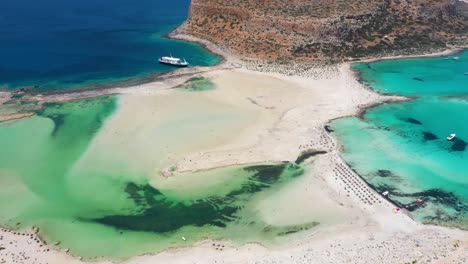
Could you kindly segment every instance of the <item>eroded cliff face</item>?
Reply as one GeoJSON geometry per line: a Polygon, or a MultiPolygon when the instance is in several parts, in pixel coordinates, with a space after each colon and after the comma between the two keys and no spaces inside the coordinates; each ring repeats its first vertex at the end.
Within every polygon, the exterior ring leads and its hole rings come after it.
{"type": "Polygon", "coordinates": [[[385,54],[426,52],[435,48],[443,48],[448,44],[466,45],[468,33],[468,20],[466,16],[466,3],[453,0],[192,0],[188,21],[179,30],[184,33],[208,40],[244,58],[257,58],[269,60],[286,60],[292,58],[309,61],[336,61],[352,58],[385,54]]]}

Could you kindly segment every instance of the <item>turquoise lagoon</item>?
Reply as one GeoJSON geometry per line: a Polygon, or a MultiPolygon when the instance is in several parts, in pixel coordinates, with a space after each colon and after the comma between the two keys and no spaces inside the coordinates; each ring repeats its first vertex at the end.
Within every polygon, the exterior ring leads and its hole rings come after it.
{"type": "Polygon", "coordinates": [[[353,68],[359,72],[361,80],[378,92],[386,94],[395,94],[407,96],[462,96],[468,94],[468,75],[464,75],[468,72],[468,50],[458,54],[444,57],[402,59],[381,61],[373,63],[358,63],[353,65],[353,68]],[[453,57],[459,57],[459,60],[454,60],[453,57]]]}
{"type": "MultiPolygon", "coordinates": [[[[306,219],[293,224],[276,224],[266,222],[257,208],[259,203],[301,178],[307,168],[293,163],[263,164],[228,167],[196,172],[176,173],[175,177],[165,178],[140,167],[135,168],[130,164],[138,164],[139,156],[135,155],[131,160],[113,159],[108,152],[126,151],[115,145],[106,144],[100,150],[94,143],[117,108],[118,97],[100,97],[69,102],[47,104],[32,117],[19,120],[0,123],[0,226],[15,229],[26,229],[35,226],[40,228],[39,235],[50,245],[60,242],[58,247],[70,249],[71,253],[89,259],[102,258],[120,260],[141,254],[159,252],[171,247],[190,246],[203,239],[230,240],[233,244],[257,241],[273,245],[288,235],[312,228],[322,223],[306,219]],[[182,240],[183,235],[188,241],[182,240]]],[[[214,127],[217,123],[208,124],[194,121],[192,126],[178,122],[163,123],[160,129],[175,129],[186,126],[190,132],[180,140],[188,143],[193,134],[207,126],[214,127]]],[[[137,152],[142,152],[144,148],[156,145],[143,142],[140,146],[131,140],[128,144],[137,152]]],[[[206,114],[200,114],[195,108],[188,112],[191,118],[206,118],[206,114]]],[[[220,110],[217,114],[228,120],[230,112],[220,110]]],[[[195,140],[203,141],[203,135],[199,135],[195,140]]]]}
{"type": "Polygon", "coordinates": [[[407,102],[385,104],[369,109],[359,117],[353,117],[336,120],[332,124],[338,137],[344,148],[342,155],[349,165],[354,169],[370,184],[380,192],[389,191],[389,198],[402,207],[406,207],[414,217],[423,222],[459,227],[464,229],[468,229],[468,76],[464,74],[468,69],[468,51],[447,57],[404,59],[355,64],[354,68],[359,71],[362,81],[378,92],[416,97],[417,99],[407,102]],[[445,138],[452,133],[456,133],[457,137],[450,142],[445,138]],[[415,203],[416,198],[427,201],[421,206],[415,203]],[[454,60],[453,56],[458,56],[460,60],[454,60]]]}

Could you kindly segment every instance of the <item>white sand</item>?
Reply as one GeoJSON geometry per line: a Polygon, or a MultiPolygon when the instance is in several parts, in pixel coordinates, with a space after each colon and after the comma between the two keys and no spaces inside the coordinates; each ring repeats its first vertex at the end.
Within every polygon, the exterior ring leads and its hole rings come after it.
{"type": "MultiPolygon", "coordinates": [[[[159,254],[136,257],[124,263],[358,263],[402,263],[416,261],[420,263],[466,263],[468,259],[468,237],[466,231],[417,224],[403,213],[392,213],[393,206],[367,187],[338,157],[336,142],[326,134],[322,126],[331,119],[355,114],[363,107],[389,99],[396,100],[401,98],[380,96],[362,87],[354,78],[347,64],[334,69],[317,73],[310,77],[289,77],[285,75],[253,72],[244,69],[230,70],[216,70],[205,72],[204,76],[213,80],[217,86],[216,90],[200,93],[185,93],[167,89],[170,85],[165,81],[122,90],[119,110],[108,122],[75,169],[86,169],[102,154],[114,161],[137,160],[128,167],[137,170],[153,171],[155,182],[163,180],[158,174],[159,170],[176,165],[178,171],[193,171],[236,164],[272,161],[295,160],[302,151],[310,149],[324,150],[329,152],[311,159],[311,172],[289,185],[276,195],[258,202],[258,209],[263,219],[273,224],[296,224],[295,220],[317,220],[334,219],[328,225],[299,234],[279,248],[266,248],[257,244],[250,244],[236,248],[228,246],[222,251],[214,249],[211,241],[204,241],[191,248],[169,250],[159,254]],[[237,122],[229,122],[216,128],[208,137],[203,136],[198,140],[190,140],[185,133],[178,136],[188,140],[185,144],[172,140],[178,126],[170,127],[172,117],[186,118],[185,113],[190,113],[191,109],[199,109],[200,116],[217,111],[239,117],[237,122]],[[168,140],[168,158],[160,149],[161,142],[153,142],[158,136],[168,140]],[[103,152],[109,144],[120,147],[125,153],[109,153],[103,152]],[[169,126],[169,130],[164,134],[158,134],[160,129],[169,126]],[[128,155],[137,155],[138,159],[131,159],[128,155]],[[198,102],[209,102],[207,106],[198,102]],[[201,101],[192,99],[200,97],[201,101]]],[[[0,263],[81,263],[76,259],[55,250],[43,251],[46,247],[33,242],[33,238],[1,231],[0,249],[0,263]]],[[[181,78],[171,83],[181,83],[181,78]]]]}

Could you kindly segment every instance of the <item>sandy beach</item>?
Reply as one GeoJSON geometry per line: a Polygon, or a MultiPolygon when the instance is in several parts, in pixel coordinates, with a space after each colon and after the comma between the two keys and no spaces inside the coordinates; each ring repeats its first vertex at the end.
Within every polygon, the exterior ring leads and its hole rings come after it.
{"type": "MultiPolygon", "coordinates": [[[[44,102],[56,102],[112,94],[118,95],[119,104],[117,112],[108,120],[74,170],[85,170],[103,155],[117,161],[130,159],[129,155],[139,155],[136,163],[128,167],[134,171],[142,170],[154,176],[151,180],[154,185],[164,184],[164,177],[175,177],[179,174],[235,165],[268,162],[295,161],[298,156],[307,151],[323,151],[327,153],[310,158],[305,161],[310,169],[299,182],[292,184],[277,194],[258,203],[258,209],[263,219],[272,224],[296,224],[306,220],[329,221],[324,225],[293,235],[279,246],[267,247],[257,243],[249,243],[239,246],[226,241],[199,241],[193,247],[172,249],[157,254],[140,256],[123,261],[125,263],[346,263],[468,263],[468,238],[466,231],[426,225],[415,222],[403,212],[395,213],[393,205],[375,192],[339,158],[340,144],[323,128],[329,121],[341,117],[355,115],[369,106],[389,101],[408,100],[402,97],[378,95],[358,82],[349,64],[303,69],[299,63],[293,68],[271,65],[267,67],[252,63],[243,63],[225,54],[225,61],[219,66],[179,71],[158,81],[133,87],[65,94],[35,95],[30,98],[44,102]],[[223,121],[209,128],[187,124],[187,128],[206,133],[192,140],[181,142],[173,138],[175,131],[170,125],[169,117],[177,117],[180,122],[188,122],[191,118],[198,120],[217,112],[223,121]],[[202,92],[189,92],[174,88],[194,76],[202,76],[215,84],[216,89],[202,92]],[[108,145],[113,145],[113,152],[105,152],[108,145]],[[167,128],[167,132],[157,132],[163,127],[167,128]],[[167,148],[159,148],[164,141],[167,148]],[[186,109],[198,109],[192,113],[186,109]]],[[[87,263],[63,250],[53,249],[40,240],[34,231],[10,231],[3,228],[0,232],[0,263],[87,263]]],[[[93,261],[93,263],[112,263],[104,261],[93,261]]]]}

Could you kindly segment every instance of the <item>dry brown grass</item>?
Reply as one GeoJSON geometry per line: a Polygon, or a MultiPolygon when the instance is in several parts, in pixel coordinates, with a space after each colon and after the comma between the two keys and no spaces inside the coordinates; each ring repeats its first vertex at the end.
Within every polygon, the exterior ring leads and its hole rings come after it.
{"type": "Polygon", "coordinates": [[[248,58],[258,58],[270,60],[284,60],[292,58],[303,60],[340,60],[352,57],[361,57],[378,53],[411,52],[434,48],[442,48],[448,43],[465,43],[468,32],[467,19],[458,12],[452,0],[250,0],[193,0],[190,12],[190,18],[181,30],[185,32],[211,41],[230,50],[237,55],[248,58]]]}

